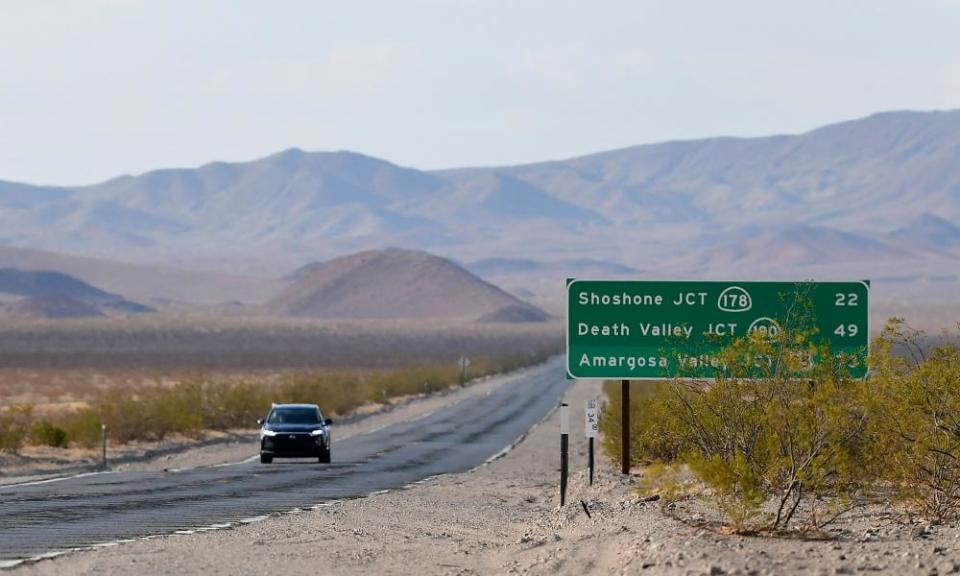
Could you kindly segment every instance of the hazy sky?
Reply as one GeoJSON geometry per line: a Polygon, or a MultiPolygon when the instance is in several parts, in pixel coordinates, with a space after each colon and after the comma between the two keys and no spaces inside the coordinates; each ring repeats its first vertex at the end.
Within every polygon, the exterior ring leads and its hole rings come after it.
{"type": "Polygon", "coordinates": [[[892,109],[960,108],[960,2],[952,1],[636,1],[351,0],[291,2],[78,0],[0,0],[0,179],[44,183],[81,184],[161,167],[198,165],[213,160],[249,160],[294,146],[310,150],[354,150],[420,168],[516,163],[565,157],[666,139],[804,131],[823,124],[892,109]]]}

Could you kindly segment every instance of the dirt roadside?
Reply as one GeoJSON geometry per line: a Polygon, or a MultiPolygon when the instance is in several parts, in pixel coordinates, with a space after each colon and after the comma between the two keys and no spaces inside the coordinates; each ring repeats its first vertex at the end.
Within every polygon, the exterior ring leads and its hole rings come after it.
{"type": "Polygon", "coordinates": [[[600,393],[600,383],[581,381],[569,390],[566,400],[571,405],[573,474],[567,507],[558,508],[558,415],[554,413],[505,456],[473,471],[434,478],[411,487],[292,514],[285,514],[229,530],[157,537],[114,547],[76,553],[16,569],[19,574],[271,574],[283,571],[328,574],[461,574],[845,574],[863,572],[907,574],[945,574],[960,571],[960,529],[949,527],[900,525],[882,513],[864,513],[847,522],[836,540],[820,541],[728,536],[684,524],[664,515],[656,504],[639,501],[630,483],[602,458],[596,484],[586,487],[586,444],[581,426],[584,401],[600,393]]]}

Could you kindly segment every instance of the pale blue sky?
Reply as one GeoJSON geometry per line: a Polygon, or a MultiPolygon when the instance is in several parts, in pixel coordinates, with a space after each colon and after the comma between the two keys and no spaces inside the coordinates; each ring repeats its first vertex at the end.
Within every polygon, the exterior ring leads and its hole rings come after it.
{"type": "Polygon", "coordinates": [[[804,131],[823,124],[892,109],[960,108],[960,1],[632,1],[358,0],[286,2],[83,0],[50,1],[0,0],[0,179],[39,183],[82,184],[161,167],[198,165],[213,160],[249,160],[293,146],[311,150],[351,149],[419,168],[518,163],[571,156],[648,142],[718,135],[753,135],[804,131]]]}

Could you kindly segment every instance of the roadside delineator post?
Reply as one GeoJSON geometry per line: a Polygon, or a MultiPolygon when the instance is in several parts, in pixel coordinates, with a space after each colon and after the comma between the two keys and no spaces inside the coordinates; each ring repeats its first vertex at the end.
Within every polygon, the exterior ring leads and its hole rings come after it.
{"type": "Polygon", "coordinates": [[[565,504],[568,472],[568,445],[569,423],[568,405],[565,403],[561,403],[560,408],[561,453],[561,467],[560,490],[560,504],[562,508],[565,504]]]}
{"type": "Polygon", "coordinates": [[[621,381],[621,472],[626,475],[630,473],[630,381],[625,379],[621,381]]]}
{"type": "Polygon", "coordinates": [[[100,467],[103,471],[107,469],[107,432],[108,430],[106,424],[101,424],[101,458],[100,467]]]}
{"type": "Polygon", "coordinates": [[[589,485],[592,486],[594,475],[594,440],[598,431],[598,420],[599,416],[598,403],[596,399],[586,400],[585,409],[585,433],[588,439],[588,457],[589,479],[589,485]]]}

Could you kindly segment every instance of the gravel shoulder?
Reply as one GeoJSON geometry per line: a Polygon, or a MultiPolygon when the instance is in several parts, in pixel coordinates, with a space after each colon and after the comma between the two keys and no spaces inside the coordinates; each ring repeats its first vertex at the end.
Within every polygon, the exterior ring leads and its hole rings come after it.
{"type": "Polygon", "coordinates": [[[624,478],[602,457],[594,487],[586,486],[586,445],[581,424],[584,401],[600,394],[599,382],[581,381],[569,389],[566,400],[571,405],[571,482],[567,506],[559,508],[559,419],[556,412],[529,433],[522,442],[504,456],[472,471],[433,478],[403,489],[270,518],[232,529],[187,535],[162,536],[97,550],[80,552],[18,568],[21,574],[264,574],[285,571],[331,574],[463,574],[845,574],[863,572],[907,574],[945,574],[960,571],[960,531],[956,527],[901,524],[886,510],[861,511],[838,528],[836,539],[815,541],[780,538],[729,536],[684,523],[662,513],[657,502],[642,502],[634,492],[635,477],[624,478]]]}

